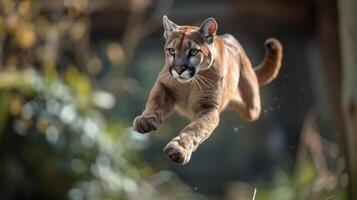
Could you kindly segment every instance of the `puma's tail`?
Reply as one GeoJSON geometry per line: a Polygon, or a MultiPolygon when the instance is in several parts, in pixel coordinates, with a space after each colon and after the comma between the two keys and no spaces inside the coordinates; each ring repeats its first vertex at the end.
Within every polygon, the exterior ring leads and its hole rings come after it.
{"type": "Polygon", "coordinates": [[[262,86],[267,84],[274,80],[278,74],[281,66],[282,58],[282,54],[283,48],[281,44],[277,39],[273,38],[268,38],[265,43],[266,49],[265,57],[261,64],[257,67],[256,66],[255,71],[259,84],[260,85],[262,86]]]}

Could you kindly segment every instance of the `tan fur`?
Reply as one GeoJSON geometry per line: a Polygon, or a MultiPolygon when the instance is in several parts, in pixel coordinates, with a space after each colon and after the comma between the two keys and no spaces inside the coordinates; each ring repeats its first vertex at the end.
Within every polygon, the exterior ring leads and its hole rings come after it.
{"type": "Polygon", "coordinates": [[[134,129],[141,133],[146,133],[157,129],[165,118],[174,110],[191,119],[191,122],[172,140],[167,145],[164,150],[170,159],[180,164],[186,164],[189,160],[193,151],[206,139],[207,139],[219,123],[219,115],[227,106],[237,111],[245,121],[252,121],[258,119],[261,110],[260,103],[259,84],[264,85],[272,81],[277,75],[280,68],[282,57],[282,46],[277,39],[268,39],[266,43],[266,56],[262,63],[254,70],[249,59],[241,45],[230,35],[219,36],[215,35],[213,41],[213,53],[209,48],[197,32],[200,27],[190,26],[178,26],[176,30],[166,36],[165,49],[175,39],[175,48],[178,53],[183,52],[183,49],[187,47],[189,41],[193,41],[201,46],[201,60],[212,54],[214,59],[213,64],[207,69],[198,72],[190,82],[186,83],[181,83],[171,76],[170,71],[170,64],[166,63],[158,76],[154,86],[151,91],[144,112],[134,120],[133,125],[134,129]]]}

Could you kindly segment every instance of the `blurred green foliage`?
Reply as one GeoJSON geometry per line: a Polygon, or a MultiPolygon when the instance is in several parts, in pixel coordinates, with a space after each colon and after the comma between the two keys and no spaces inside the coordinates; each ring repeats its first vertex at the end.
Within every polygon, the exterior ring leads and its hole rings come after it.
{"type": "MultiPolygon", "coordinates": [[[[1,110],[1,144],[2,150],[1,154],[2,174],[5,178],[2,183],[7,190],[2,194],[4,198],[24,197],[28,196],[32,198],[79,199],[158,199],[162,197],[151,183],[142,178],[147,178],[153,173],[153,169],[148,165],[140,161],[134,147],[134,141],[128,130],[124,130],[125,126],[118,121],[106,119],[98,110],[99,105],[95,104],[93,98],[98,91],[91,91],[86,78],[75,70],[68,69],[69,77],[76,81],[75,86],[71,87],[63,82],[59,77],[46,77],[31,69],[18,71],[8,70],[1,72],[1,77],[5,77],[7,87],[0,89],[1,99],[1,108],[9,108],[1,110]],[[79,95],[86,96],[85,101],[79,99],[79,95]],[[8,184],[12,184],[16,189],[8,188],[8,184]]],[[[110,98],[110,93],[100,92],[110,98]]]]}

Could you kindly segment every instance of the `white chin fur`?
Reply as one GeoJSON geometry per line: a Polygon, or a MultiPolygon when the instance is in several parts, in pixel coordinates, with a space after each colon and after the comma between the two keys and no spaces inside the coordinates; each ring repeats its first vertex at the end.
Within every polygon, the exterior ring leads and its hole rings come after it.
{"type": "Polygon", "coordinates": [[[177,81],[181,83],[187,83],[191,81],[191,77],[190,79],[176,78],[177,81]]]}
{"type": "Polygon", "coordinates": [[[174,70],[171,70],[172,76],[175,78],[179,78],[179,74],[174,70]]]}

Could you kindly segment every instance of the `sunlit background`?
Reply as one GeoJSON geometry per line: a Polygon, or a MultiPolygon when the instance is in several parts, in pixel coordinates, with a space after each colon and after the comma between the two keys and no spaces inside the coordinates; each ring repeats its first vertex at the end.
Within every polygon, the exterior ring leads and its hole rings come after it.
{"type": "Polygon", "coordinates": [[[341,66],[338,2],[331,0],[195,0],[67,0],[61,1],[39,0],[0,0],[0,199],[62,199],[81,200],[85,199],[154,200],[263,200],[324,199],[351,199],[350,170],[347,157],[351,155],[341,110],[342,64],[341,66]],[[161,150],[189,121],[178,115],[171,116],[158,131],[144,135],[134,132],[131,126],[133,119],[142,112],[149,92],[164,61],[163,47],[164,43],[162,23],[162,15],[168,15],[171,20],[178,24],[199,25],[206,17],[214,17],[218,23],[218,34],[231,33],[243,44],[254,66],[260,63],[264,55],[264,40],[272,36],[278,38],[284,46],[284,55],[282,69],[277,79],[271,84],[261,88],[262,104],[262,113],[259,120],[248,124],[242,121],[236,113],[228,111],[223,112],[220,124],[209,139],[198,148],[187,165],[181,166],[171,163],[161,150]]]}

